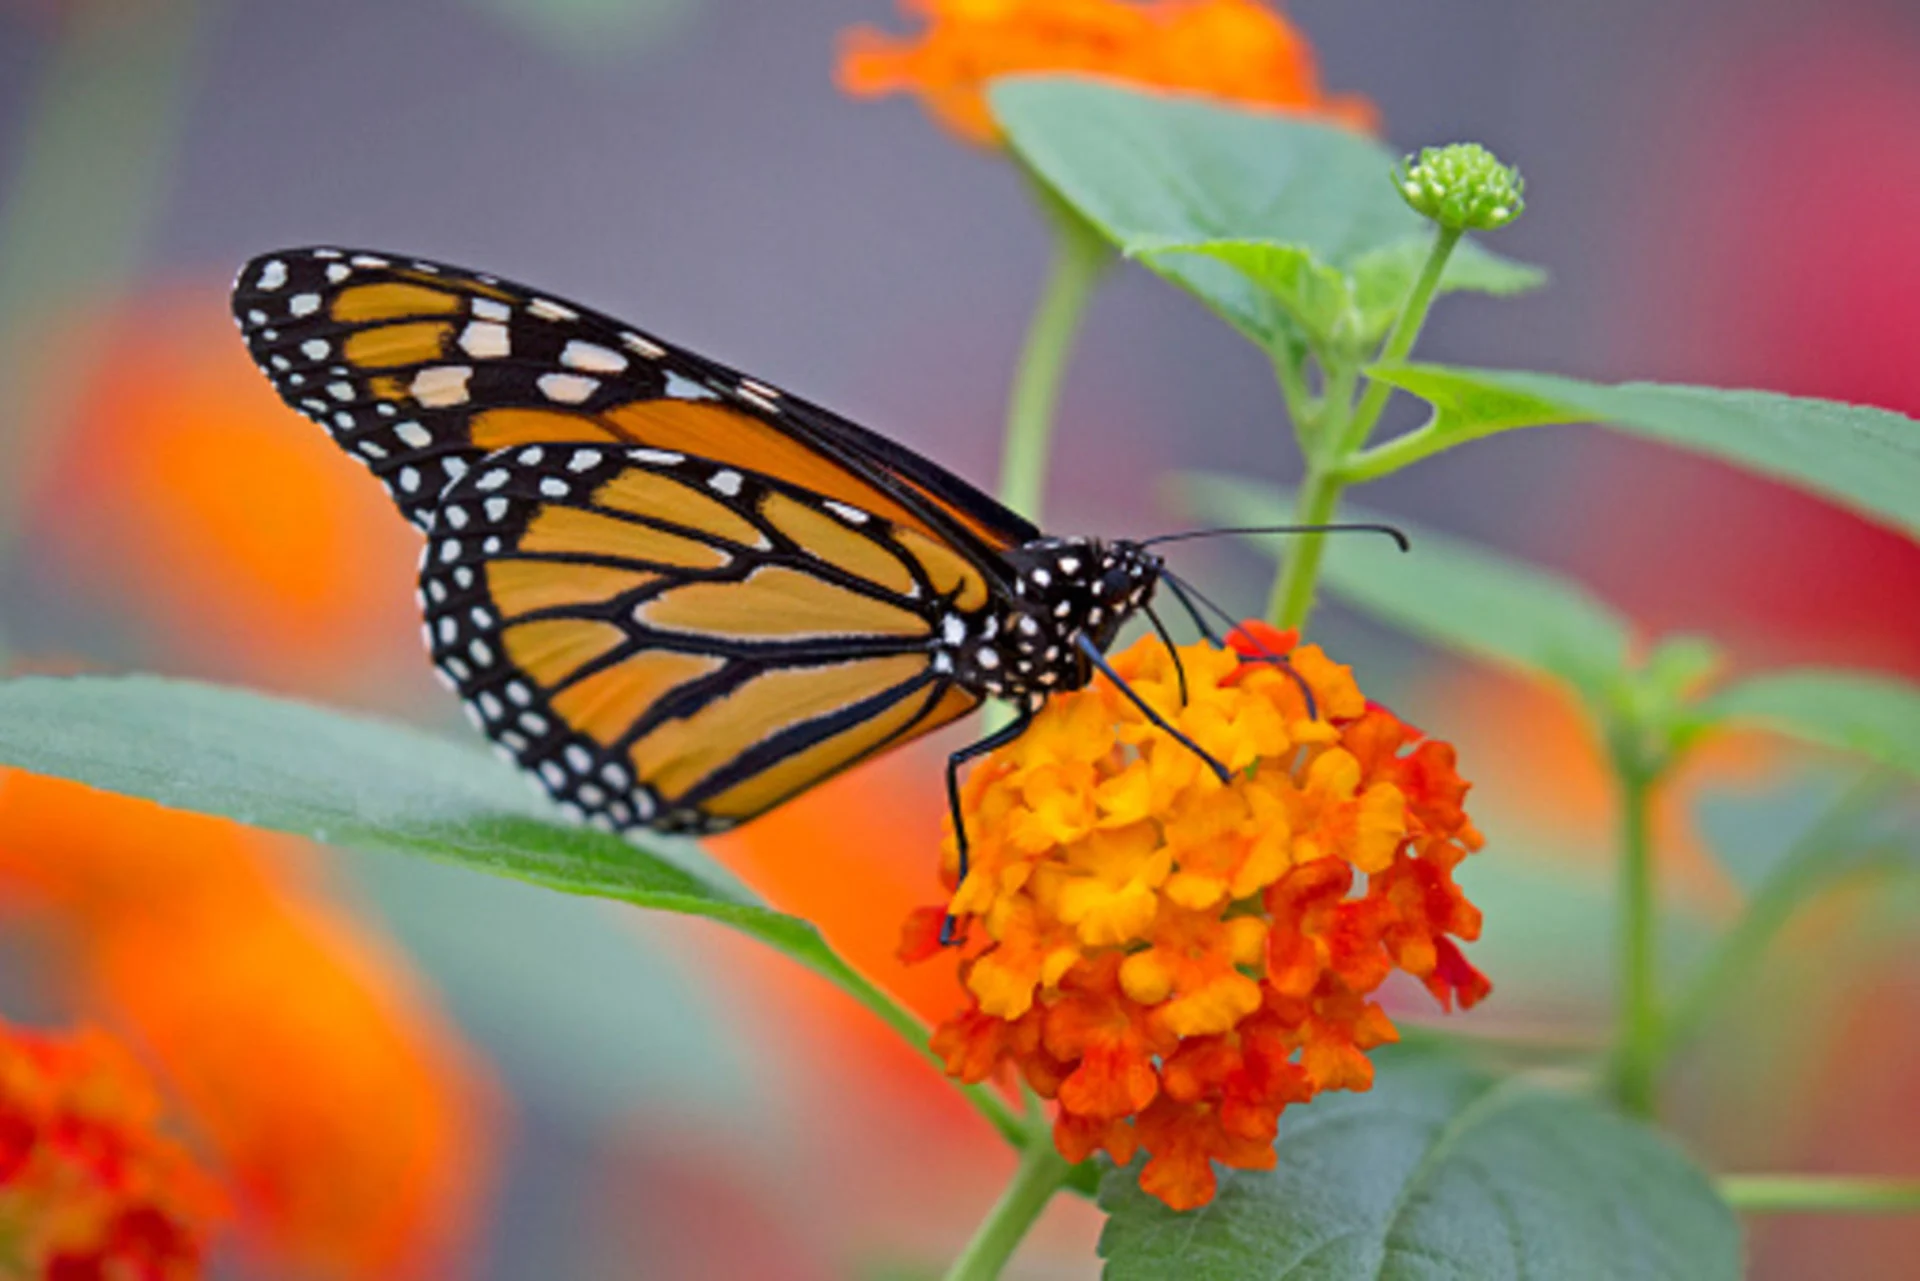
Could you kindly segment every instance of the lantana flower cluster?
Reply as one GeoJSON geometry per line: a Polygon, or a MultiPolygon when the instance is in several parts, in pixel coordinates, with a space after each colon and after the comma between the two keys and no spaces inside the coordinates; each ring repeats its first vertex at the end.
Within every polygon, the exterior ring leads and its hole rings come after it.
{"type": "Polygon", "coordinates": [[[962,788],[972,867],[956,888],[957,848],[948,837],[945,870],[951,905],[920,910],[908,924],[903,956],[936,955],[941,918],[950,909],[971,936],[961,972],[969,1004],[935,1031],[933,1045],[954,1077],[979,1083],[1010,1066],[1057,1109],[1053,1136],[1061,1154],[1076,1163],[1103,1149],[1121,1164],[1146,1151],[1140,1186],[1177,1210],[1202,1205],[1215,1195],[1214,1161],[1242,1169],[1271,1168],[1280,1113],[1324,1090],[1370,1088],[1370,1050],[1398,1036],[1373,994],[1396,969],[1414,976],[1445,1009],[1475,1005],[1490,989],[1455,943],[1478,936],[1481,916],[1453,881],[1456,865],[1482,842],[1461,805],[1468,788],[1455,769],[1455,751],[1366,700],[1347,669],[1291,635],[1256,622],[1236,631],[1232,649],[1197,643],[1179,650],[1188,688],[1184,706],[1171,652],[1149,636],[1112,659],[1117,674],[1232,773],[1225,785],[1192,751],[1152,727],[1109,681],[1051,699],[1027,733],[977,766],[962,788]],[[1298,680],[1272,660],[1284,654],[1318,704],[1312,718],[1298,680]]]}
{"type": "Polygon", "coordinates": [[[1283,16],[1260,0],[902,0],[901,8],[927,22],[924,31],[914,37],[894,37],[867,27],[852,28],[843,40],[837,75],[843,90],[861,97],[913,91],[948,129],[972,143],[994,145],[1000,134],[986,99],[987,85],[999,75],[1028,72],[1081,72],[1106,76],[1137,86],[1202,94],[1248,105],[1303,112],[1365,130],[1378,122],[1372,104],[1357,96],[1324,94],[1311,45],[1283,16]]]}
{"type": "Polygon", "coordinates": [[[68,1279],[119,1278],[142,1281],[181,1281],[201,1275],[208,1228],[224,1212],[221,1194],[183,1148],[156,1131],[161,1105],[143,1070],[116,1040],[92,1028],[69,1036],[34,1034],[0,1022],[0,1274],[68,1279]]]}

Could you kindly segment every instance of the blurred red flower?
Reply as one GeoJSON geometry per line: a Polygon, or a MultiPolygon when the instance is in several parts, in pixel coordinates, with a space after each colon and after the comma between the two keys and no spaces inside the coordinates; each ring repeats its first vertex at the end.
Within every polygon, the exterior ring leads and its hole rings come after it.
{"type": "Polygon", "coordinates": [[[859,98],[913,91],[942,124],[970,143],[993,144],[1000,139],[984,93],[996,76],[1026,72],[1081,72],[1104,75],[1138,86],[1205,94],[1247,105],[1299,111],[1367,130],[1378,124],[1376,108],[1362,97],[1323,94],[1311,46],[1280,14],[1255,0],[903,0],[902,9],[926,19],[927,27],[919,37],[893,37],[867,27],[850,28],[843,38],[836,78],[844,91],[859,98]]]}
{"type": "Polygon", "coordinates": [[[210,1229],[223,1212],[220,1191],[182,1146],[159,1133],[160,1100],[146,1074],[123,1046],[95,1027],[64,1035],[36,1034],[0,1021],[0,1276],[44,1276],[59,1281],[123,1278],[133,1281],[183,1281],[200,1275],[210,1229]]]}
{"type": "Polygon", "coordinates": [[[242,1237],[278,1272],[330,1277],[440,1276],[464,1237],[488,1180],[492,1144],[485,1070],[443,1020],[402,959],[327,902],[291,840],[34,775],[0,773],[0,911],[55,949],[73,1003],[128,1033],[157,1065],[230,1191],[242,1237]]]}
{"type": "Polygon", "coordinates": [[[406,665],[424,671],[412,640],[418,627],[412,596],[419,541],[381,490],[318,429],[287,412],[233,333],[223,298],[199,288],[151,291],[72,339],[112,353],[78,397],[33,505],[32,524],[55,559],[64,586],[89,594],[97,607],[146,628],[176,662],[227,678],[309,690],[359,688],[406,665]]]}

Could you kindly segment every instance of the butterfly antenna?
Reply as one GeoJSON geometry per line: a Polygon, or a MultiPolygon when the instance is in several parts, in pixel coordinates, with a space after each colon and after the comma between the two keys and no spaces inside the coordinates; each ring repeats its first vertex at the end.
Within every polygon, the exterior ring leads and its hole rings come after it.
{"type": "Polygon", "coordinates": [[[1284,655],[1276,653],[1222,607],[1203,594],[1189,582],[1163,569],[1162,578],[1174,591],[1177,598],[1184,600],[1186,592],[1226,622],[1230,634],[1237,634],[1260,653],[1262,659],[1285,670],[1298,687],[1304,698],[1309,721],[1320,719],[1315,695],[1305,680],[1284,655]]]}
{"type": "Polygon", "coordinates": [[[1217,647],[1224,647],[1225,642],[1215,631],[1188,594],[1183,582],[1162,567],[1161,579],[1185,610],[1202,636],[1217,647]]]}
{"type": "Polygon", "coordinates": [[[1142,698],[1140,694],[1113,669],[1092,639],[1083,632],[1075,636],[1075,645],[1140,711],[1148,722],[1169,735],[1203,761],[1223,784],[1230,783],[1232,776],[1231,771],[1188,736],[1168,722],[1142,698]]]}
{"type": "Polygon", "coordinates": [[[1249,535],[1360,532],[1377,533],[1391,538],[1403,553],[1411,551],[1411,543],[1404,532],[1392,525],[1368,522],[1223,527],[1177,532],[1140,540],[1136,545],[1144,547],[1173,542],[1234,535],[1249,535]]]}
{"type": "Polygon", "coordinates": [[[1180,694],[1181,704],[1184,708],[1189,702],[1188,686],[1183,664],[1179,651],[1163,622],[1148,604],[1143,609],[1166,648],[1175,668],[1180,694]]]}

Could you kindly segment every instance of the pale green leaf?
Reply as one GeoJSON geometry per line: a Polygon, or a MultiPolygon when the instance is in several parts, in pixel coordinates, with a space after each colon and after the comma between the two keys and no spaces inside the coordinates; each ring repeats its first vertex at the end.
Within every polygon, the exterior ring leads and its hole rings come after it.
{"type": "Polygon", "coordinates": [[[1436,412],[1431,427],[1382,447],[1401,465],[1461,443],[1517,428],[1591,422],[1706,455],[1822,496],[1897,531],[1920,537],[1920,422],[1883,409],[1760,391],[1646,383],[1607,385],[1544,374],[1424,365],[1372,369],[1368,374],[1431,402],[1436,412]]]}
{"type": "MultiPolygon", "coordinates": [[[[1013,148],[1046,185],[1126,254],[1141,256],[1155,272],[1191,291],[1262,348],[1271,351],[1295,335],[1290,293],[1271,294],[1272,276],[1243,274],[1244,255],[1217,250],[1218,245],[1259,243],[1293,252],[1315,268],[1346,276],[1372,316],[1408,254],[1419,260],[1434,237],[1433,228],[1406,206],[1390,179],[1396,156],[1376,141],[1350,129],[1271,111],[1244,110],[1203,98],[1137,91],[1094,80],[1064,76],[1001,78],[990,91],[993,109],[1013,148]]],[[[1463,242],[1453,257],[1440,287],[1509,293],[1541,284],[1541,273],[1463,242]]]]}

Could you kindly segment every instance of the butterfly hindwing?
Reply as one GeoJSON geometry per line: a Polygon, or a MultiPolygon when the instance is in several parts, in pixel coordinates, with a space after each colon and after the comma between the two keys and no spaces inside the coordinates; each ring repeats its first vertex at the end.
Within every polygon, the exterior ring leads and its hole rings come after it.
{"type": "Polygon", "coordinates": [[[954,686],[942,636],[982,624],[989,591],[967,561],[914,529],[755,471],[671,451],[570,442],[517,445],[484,456],[447,488],[433,516],[420,576],[428,639],[436,665],[460,694],[477,724],[565,805],[604,825],[710,831],[743,820],[868,755],[933,728],[977,706],[977,697],[954,686]]]}
{"type": "Polygon", "coordinates": [[[345,451],[369,464],[407,517],[424,529],[441,493],[487,453],[516,444],[567,441],[668,450],[756,470],[873,513],[952,546],[994,576],[996,553],[1036,535],[1028,523],[935,464],[810,403],[587,308],[487,275],[427,261],[345,249],[311,248],[263,254],[241,268],[232,307],[253,357],[287,404],[324,426],[345,451]]]}

